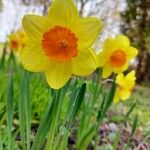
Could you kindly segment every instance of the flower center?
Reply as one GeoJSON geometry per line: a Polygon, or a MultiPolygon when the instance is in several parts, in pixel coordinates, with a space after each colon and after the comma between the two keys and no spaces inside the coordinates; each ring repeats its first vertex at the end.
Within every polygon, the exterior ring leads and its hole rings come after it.
{"type": "Polygon", "coordinates": [[[15,49],[19,48],[18,47],[18,42],[16,40],[12,40],[11,43],[11,47],[15,49]]]}
{"type": "Polygon", "coordinates": [[[116,68],[123,66],[125,64],[126,60],[126,53],[125,55],[124,51],[120,50],[117,50],[113,52],[110,58],[110,62],[113,67],[118,67],[116,68]]]}
{"type": "Polygon", "coordinates": [[[70,61],[72,58],[77,56],[77,44],[78,40],[74,33],[73,33],[67,28],[59,26],[55,26],[55,27],[44,33],[43,36],[42,43],[42,47],[45,53],[51,60],[59,62],[63,62],[70,61]]]}

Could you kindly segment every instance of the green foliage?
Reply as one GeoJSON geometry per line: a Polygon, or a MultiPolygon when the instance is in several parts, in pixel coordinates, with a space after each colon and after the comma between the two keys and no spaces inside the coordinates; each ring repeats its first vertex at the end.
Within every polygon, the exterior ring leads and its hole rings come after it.
{"type": "Polygon", "coordinates": [[[122,27],[122,32],[130,38],[131,44],[135,46],[139,50],[139,54],[136,61],[137,61],[137,82],[139,83],[146,82],[146,83],[150,81],[150,70],[147,68],[150,68],[150,62],[149,64],[150,54],[150,13],[149,15],[150,7],[150,1],[148,0],[126,0],[127,4],[127,6],[124,12],[121,14],[123,22],[122,27]]]}
{"type": "Polygon", "coordinates": [[[14,93],[13,89],[14,91],[13,86],[13,81],[12,74],[10,71],[10,76],[8,82],[9,82],[8,84],[7,99],[6,109],[7,115],[7,121],[8,135],[8,150],[11,150],[12,142],[11,143],[12,139],[12,132],[11,134],[12,130],[13,115],[13,93],[14,93]]]}

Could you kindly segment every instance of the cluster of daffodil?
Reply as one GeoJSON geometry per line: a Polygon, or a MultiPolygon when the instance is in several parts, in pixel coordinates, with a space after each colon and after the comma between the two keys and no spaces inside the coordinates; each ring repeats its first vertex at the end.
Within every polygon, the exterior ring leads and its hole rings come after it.
{"type": "MultiPolygon", "coordinates": [[[[135,57],[138,53],[135,48],[130,46],[129,39],[125,36],[121,35],[117,35],[114,39],[110,38],[106,39],[102,51],[97,56],[92,48],[91,48],[97,37],[102,27],[102,23],[99,19],[91,17],[85,18],[81,18],[75,5],[72,0],[55,0],[49,10],[47,17],[44,17],[36,15],[25,15],[23,19],[23,28],[27,35],[30,40],[21,53],[21,61],[25,69],[34,72],[44,72],[49,86],[55,89],[59,89],[65,85],[72,75],[83,76],[87,75],[93,72],[97,67],[103,67],[102,77],[106,78],[113,72],[117,74],[125,71],[128,67],[129,61],[135,57]]],[[[116,103],[120,98],[124,100],[129,97],[131,89],[132,89],[135,81],[135,75],[133,72],[132,75],[128,75],[124,78],[119,78],[122,74],[118,75],[116,83],[118,84],[117,92],[115,98],[116,103]],[[124,84],[122,84],[128,80],[132,83],[130,88],[124,84]],[[118,82],[118,78],[120,79],[118,82]]],[[[14,36],[14,41],[12,37],[12,47],[14,48],[18,47],[17,36],[12,35],[14,36]]]]}
{"type": "MultiPolygon", "coordinates": [[[[129,65],[130,60],[137,56],[137,49],[131,46],[128,38],[123,35],[118,35],[113,38],[109,38],[105,41],[101,51],[97,54],[92,47],[97,37],[100,33],[102,26],[101,20],[93,17],[82,18],[79,14],[76,6],[73,0],[54,0],[49,9],[48,15],[44,17],[42,16],[30,14],[23,17],[23,28],[25,32],[18,32],[10,36],[10,47],[15,51],[19,51],[20,60],[23,66],[27,71],[23,71],[23,75],[20,85],[19,104],[18,108],[19,123],[21,142],[21,149],[34,150],[41,149],[42,144],[46,150],[67,150],[68,139],[72,132],[76,134],[76,139],[75,148],[78,150],[83,150],[87,149],[88,145],[97,134],[100,125],[107,114],[109,108],[114,100],[114,104],[122,100],[128,99],[134,86],[136,78],[135,75],[135,71],[131,71],[125,77],[123,72],[127,70],[129,65]],[[47,107],[42,116],[37,132],[31,146],[31,117],[30,86],[30,74],[28,71],[34,72],[44,72],[48,85],[52,88],[48,88],[50,95],[50,100],[47,107]],[[86,96],[86,85],[90,88],[90,81],[88,85],[82,81],[78,84],[78,79],[70,81],[71,75],[80,76],[85,76],[93,73],[97,68],[99,75],[95,73],[93,76],[92,89],[86,96]],[[103,84],[108,81],[112,81],[110,90],[104,91],[103,84]],[[72,130],[76,117],[79,121],[79,123],[76,130],[72,130]],[[105,79],[114,73],[115,78],[113,80],[105,79]],[[104,83],[101,79],[101,75],[105,80],[104,83]],[[95,107],[96,103],[98,106],[95,107]]],[[[8,125],[8,149],[10,150],[12,143],[11,129],[13,118],[13,84],[11,74],[10,83],[8,89],[8,117],[7,121],[8,125]]],[[[133,106],[131,108],[128,114],[133,110],[133,106]]]]}
{"type": "Polygon", "coordinates": [[[121,35],[117,35],[114,39],[112,38],[108,38],[104,43],[104,44],[102,52],[99,53],[98,58],[99,66],[104,68],[103,69],[102,77],[105,78],[109,76],[113,73],[118,74],[117,79],[116,77],[116,82],[118,86],[116,92],[115,99],[114,97],[114,102],[119,102],[119,100],[124,100],[128,99],[135,84],[136,77],[135,76],[135,71],[132,71],[124,77],[125,76],[121,73],[124,71],[128,69],[128,67],[130,60],[134,58],[138,53],[137,49],[131,46],[130,45],[129,39],[125,36],[121,35]]]}
{"type": "Polygon", "coordinates": [[[13,50],[15,52],[20,52],[25,46],[27,42],[27,37],[24,31],[20,30],[16,31],[15,33],[13,33],[10,35],[9,35],[8,39],[9,37],[9,39],[8,43],[9,41],[9,45],[12,51],[13,50]]]}

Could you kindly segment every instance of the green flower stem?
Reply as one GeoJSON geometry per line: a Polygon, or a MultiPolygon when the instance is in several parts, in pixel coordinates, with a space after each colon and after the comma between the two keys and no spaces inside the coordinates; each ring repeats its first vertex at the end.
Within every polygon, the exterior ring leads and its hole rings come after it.
{"type": "Polygon", "coordinates": [[[26,84],[25,82],[26,86],[26,89],[25,87],[26,92],[25,99],[25,109],[26,113],[25,111],[26,121],[26,130],[27,144],[27,150],[30,150],[30,145],[31,131],[31,109],[30,94],[30,73],[28,72],[26,72],[26,84]]]}
{"type": "Polygon", "coordinates": [[[49,135],[46,146],[46,150],[54,150],[52,149],[54,138],[55,132],[58,126],[57,125],[58,120],[60,113],[62,101],[62,99],[60,99],[61,95],[61,90],[57,91],[55,92],[57,92],[56,95],[56,99],[53,107],[54,107],[53,111],[52,114],[53,112],[52,117],[52,123],[50,129],[49,135]]]}
{"type": "Polygon", "coordinates": [[[99,90],[102,88],[99,87],[100,83],[99,83],[101,78],[102,70],[100,67],[97,74],[96,84],[96,88],[94,92],[93,98],[91,102],[92,102],[92,106],[94,106],[94,104],[95,104],[100,92],[99,90]]]}
{"type": "Polygon", "coordinates": [[[21,81],[20,88],[19,102],[18,103],[19,119],[20,131],[21,141],[22,149],[25,150],[26,146],[25,145],[25,116],[24,111],[25,113],[24,102],[24,88],[25,86],[24,85],[25,77],[23,76],[21,81]]]}

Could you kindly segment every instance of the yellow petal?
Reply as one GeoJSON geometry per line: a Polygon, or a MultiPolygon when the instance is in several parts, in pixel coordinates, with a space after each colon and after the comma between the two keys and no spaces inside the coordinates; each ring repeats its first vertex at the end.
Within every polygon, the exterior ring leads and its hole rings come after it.
{"type": "Polygon", "coordinates": [[[32,40],[41,40],[43,32],[44,33],[48,29],[50,25],[49,26],[45,18],[41,16],[35,15],[26,15],[23,17],[23,21],[22,22],[24,30],[29,38],[32,40]]]}
{"type": "Polygon", "coordinates": [[[115,43],[114,44],[114,39],[112,38],[107,38],[104,43],[103,47],[103,51],[109,53],[111,53],[114,48],[115,47],[113,47],[115,43]]]}
{"type": "Polygon", "coordinates": [[[116,82],[117,84],[121,84],[124,80],[124,76],[123,73],[119,73],[121,74],[118,74],[116,78],[116,82]]]}
{"type": "Polygon", "coordinates": [[[135,75],[135,71],[134,70],[130,72],[126,75],[125,79],[127,83],[126,85],[126,89],[131,90],[132,90],[135,84],[136,76],[135,75]]]}
{"type": "Polygon", "coordinates": [[[117,75],[116,79],[116,83],[120,86],[122,90],[129,91],[131,91],[133,88],[135,84],[136,77],[135,76],[135,71],[132,71],[125,76],[121,73],[122,74],[117,75]]]}
{"type": "Polygon", "coordinates": [[[36,72],[40,72],[44,70],[45,68],[45,63],[47,59],[47,58],[42,50],[41,50],[39,45],[38,44],[34,44],[28,43],[26,47],[21,51],[21,61],[25,69],[29,70],[30,71],[36,72]]]}
{"type": "Polygon", "coordinates": [[[90,49],[86,51],[84,51],[79,53],[78,56],[73,59],[73,74],[82,76],[87,75],[91,73],[96,69],[97,65],[97,61],[95,53],[90,49]]]}
{"type": "Polygon", "coordinates": [[[121,100],[126,100],[130,97],[131,93],[130,91],[126,90],[121,90],[121,96],[120,94],[121,100]]]}
{"type": "Polygon", "coordinates": [[[75,33],[79,41],[78,42],[78,49],[83,50],[81,49],[85,49],[91,46],[95,41],[99,33],[101,28],[102,28],[102,22],[98,19],[90,17],[86,18],[81,18],[76,20],[76,22],[74,22],[71,28],[75,33]]]}
{"type": "Polygon", "coordinates": [[[120,45],[122,47],[126,47],[130,46],[130,42],[128,37],[123,35],[120,35],[120,34],[116,36],[115,39],[116,43],[120,45]]]}
{"type": "Polygon", "coordinates": [[[126,75],[126,79],[130,80],[131,81],[135,81],[136,79],[135,74],[135,70],[133,70],[126,75]]]}
{"type": "Polygon", "coordinates": [[[132,47],[127,47],[126,50],[128,60],[130,60],[137,56],[138,52],[138,50],[136,48],[132,47]]]}
{"type": "Polygon", "coordinates": [[[106,64],[103,68],[102,77],[105,78],[106,78],[111,75],[112,71],[112,68],[108,65],[110,64],[106,64]]]}
{"type": "Polygon", "coordinates": [[[52,20],[54,24],[61,25],[66,25],[64,26],[68,25],[67,26],[72,22],[78,17],[78,11],[73,0],[54,0],[49,10],[48,16],[49,20],[52,20]]]}
{"type": "Polygon", "coordinates": [[[100,67],[104,66],[109,59],[111,54],[112,54],[112,52],[114,48],[114,40],[111,38],[107,38],[109,39],[106,39],[104,43],[103,48],[98,55],[98,62],[100,67]]]}
{"type": "Polygon", "coordinates": [[[72,64],[71,62],[59,63],[53,62],[48,61],[46,65],[45,74],[46,78],[48,83],[51,88],[58,89],[64,86],[67,82],[71,76],[72,72],[72,64]]]}
{"type": "Polygon", "coordinates": [[[120,100],[120,91],[117,87],[115,94],[113,102],[116,103],[118,103],[120,100]]]}
{"type": "Polygon", "coordinates": [[[126,70],[128,69],[128,63],[127,61],[124,65],[118,68],[113,68],[113,72],[117,74],[121,73],[126,70]]]}
{"type": "Polygon", "coordinates": [[[98,61],[98,66],[101,67],[102,67],[107,63],[109,56],[106,52],[103,51],[99,53],[97,57],[98,61]]]}

